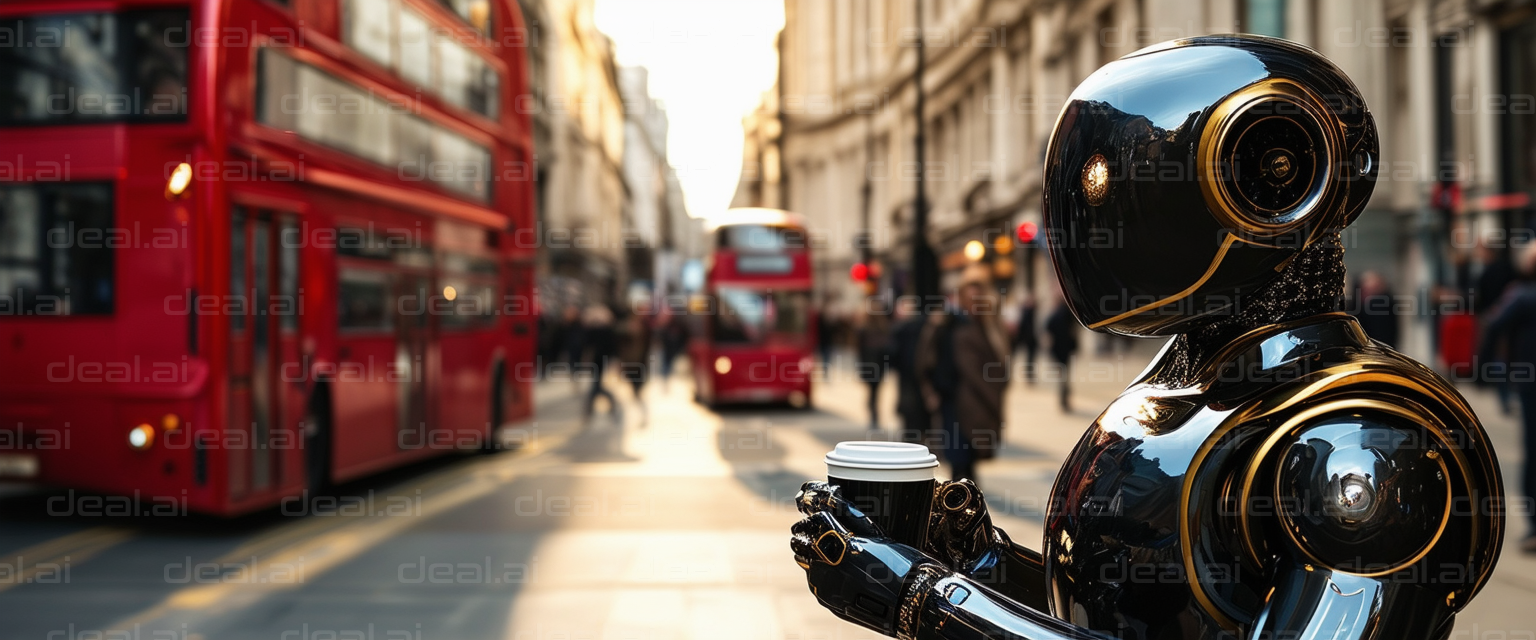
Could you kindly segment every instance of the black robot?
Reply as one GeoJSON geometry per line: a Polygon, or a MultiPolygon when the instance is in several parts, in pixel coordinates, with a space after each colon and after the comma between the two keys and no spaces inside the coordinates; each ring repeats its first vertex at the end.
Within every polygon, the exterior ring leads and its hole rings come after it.
{"type": "Polygon", "coordinates": [[[1040,553],[1018,545],[991,525],[981,493],[965,480],[938,486],[926,549],[897,545],[826,483],[807,483],[797,501],[806,518],[794,526],[791,546],[819,602],[846,620],[897,638],[1382,639],[1442,639],[1494,569],[1503,533],[1501,480],[1489,439],[1463,398],[1432,370],[1368,338],[1354,319],[1337,311],[1345,280],[1340,231],[1362,211],[1374,187],[1379,153],[1375,125],[1357,89],[1337,67],[1308,48],[1277,39],[1216,35],[1175,41],[1136,52],[1099,70],[1078,87],[1061,113],[1047,153],[1044,208],[1052,258],[1070,309],[1089,329],[1131,336],[1172,336],[1161,354],[1090,427],[1057,475],[1040,553]]]}

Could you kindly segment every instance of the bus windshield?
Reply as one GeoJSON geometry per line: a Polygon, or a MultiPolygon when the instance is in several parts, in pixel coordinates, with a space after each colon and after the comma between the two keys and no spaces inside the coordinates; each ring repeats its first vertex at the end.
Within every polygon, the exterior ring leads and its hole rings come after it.
{"type": "Polygon", "coordinates": [[[808,237],[804,230],[797,227],[769,225],[745,224],[734,224],[721,227],[717,233],[718,248],[732,250],[745,253],[778,253],[808,249],[808,237]]]}
{"type": "Polygon", "coordinates": [[[809,293],[802,291],[769,291],[722,287],[718,291],[718,308],[713,316],[714,342],[721,344],[762,344],[771,340],[795,341],[804,338],[808,323],[809,293]]]}
{"type": "Polygon", "coordinates": [[[119,13],[75,13],[0,19],[0,34],[9,44],[0,48],[0,126],[128,121],[181,121],[186,118],[188,55],[191,33],[187,10],[144,10],[119,13]]]}

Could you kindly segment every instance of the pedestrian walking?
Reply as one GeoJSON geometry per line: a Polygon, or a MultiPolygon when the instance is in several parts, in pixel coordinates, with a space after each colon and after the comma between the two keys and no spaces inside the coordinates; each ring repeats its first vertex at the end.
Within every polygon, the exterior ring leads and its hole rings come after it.
{"type": "Polygon", "coordinates": [[[835,338],[830,306],[824,302],[823,306],[816,315],[817,338],[817,345],[821,360],[823,379],[828,381],[832,365],[833,348],[835,338]]]}
{"type": "Polygon", "coordinates": [[[604,387],[604,378],[609,362],[616,356],[617,342],[614,326],[614,315],[610,309],[603,305],[591,304],[582,313],[581,329],[586,341],[587,362],[592,374],[591,386],[584,405],[583,418],[584,423],[591,417],[596,399],[600,396],[606,398],[610,406],[609,413],[614,416],[616,421],[622,424],[622,413],[617,398],[604,387]]]}
{"type": "Polygon", "coordinates": [[[1071,313],[1065,302],[1058,293],[1055,308],[1047,319],[1045,329],[1051,339],[1050,354],[1057,366],[1057,374],[1060,380],[1059,405],[1063,413],[1071,413],[1071,375],[1070,366],[1073,355],[1077,352],[1079,345],[1077,336],[1079,323],[1071,313]]]}
{"type": "Polygon", "coordinates": [[[587,361],[584,355],[586,351],[586,341],[583,312],[578,306],[573,304],[565,307],[562,324],[564,328],[561,347],[564,358],[570,369],[570,374],[573,388],[579,389],[579,378],[577,372],[587,361]]]}
{"type": "MultiPolygon", "coordinates": [[[[1520,400],[1524,454],[1523,491],[1528,500],[1536,499],[1536,376],[1532,376],[1536,369],[1536,243],[1521,255],[1520,270],[1521,280],[1509,287],[1495,307],[1486,325],[1479,359],[1485,369],[1484,377],[1494,382],[1508,384],[1520,400]],[[1489,363],[1497,362],[1501,348],[1505,356],[1501,370],[1489,367],[1489,363]]],[[[1536,554],[1536,509],[1527,512],[1529,530],[1521,545],[1522,552],[1536,554]]]]}
{"type": "Polygon", "coordinates": [[[540,313],[537,317],[537,350],[538,354],[537,375],[539,380],[547,379],[551,366],[558,360],[563,337],[563,328],[558,320],[554,318],[548,313],[540,313]]]}
{"type": "Polygon", "coordinates": [[[868,427],[871,432],[880,430],[879,417],[879,388],[883,381],[887,370],[889,357],[890,325],[888,317],[883,310],[871,309],[866,303],[866,312],[863,316],[858,332],[858,375],[868,389],[867,402],[869,417],[868,427]]]}
{"type": "Polygon", "coordinates": [[[662,325],[660,341],[662,354],[660,365],[662,380],[665,389],[669,388],[670,380],[675,367],[676,360],[685,349],[688,341],[688,329],[686,319],[682,314],[669,311],[662,325]]]}
{"type": "Polygon", "coordinates": [[[650,374],[650,356],[652,344],[652,334],[649,322],[651,317],[648,308],[642,308],[641,312],[629,314],[624,320],[620,334],[619,362],[622,374],[631,387],[636,401],[643,411],[645,405],[642,392],[650,374]]]}
{"type": "MultiPolygon", "coordinates": [[[[1490,247],[1486,241],[1479,241],[1476,252],[1481,268],[1476,283],[1475,295],[1472,305],[1472,310],[1478,322],[1485,325],[1491,317],[1496,304],[1502,299],[1504,293],[1518,278],[1518,273],[1509,260],[1509,250],[1500,251],[1490,247]]],[[[1493,383],[1498,396],[1501,411],[1506,415],[1511,415],[1515,392],[1507,382],[1493,383]]]]}
{"type": "Polygon", "coordinates": [[[955,306],[925,326],[917,353],[919,377],[928,409],[940,416],[939,447],[950,466],[952,479],[966,478],[976,481],[976,462],[994,457],[1002,442],[1003,416],[1003,398],[1008,382],[1009,341],[997,316],[998,303],[989,268],[978,264],[967,268],[962,275],[955,306]]]}
{"type": "Polygon", "coordinates": [[[919,310],[916,299],[904,297],[898,302],[896,323],[890,332],[888,351],[892,368],[896,370],[898,385],[897,410],[901,420],[900,441],[914,443],[923,442],[933,425],[932,416],[925,403],[917,366],[919,345],[927,319],[919,310]]]}
{"type": "Polygon", "coordinates": [[[1399,340],[1399,321],[1389,283],[1378,271],[1367,271],[1362,274],[1350,308],[1368,336],[1391,347],[1397,345],[1399,340]]]}
{"type": "Polygon", "coordinates": [[[1037,355],[1039,341],[1037,329],[1036,302],[1034,295],[1026,292],[1021,303],[1013,344],[1013,352],[1023,349],[1024,359],[1022,366],[1025,376],[1026,384],[1033,385],[1035,376],[1034,365],[1037,355]]]}

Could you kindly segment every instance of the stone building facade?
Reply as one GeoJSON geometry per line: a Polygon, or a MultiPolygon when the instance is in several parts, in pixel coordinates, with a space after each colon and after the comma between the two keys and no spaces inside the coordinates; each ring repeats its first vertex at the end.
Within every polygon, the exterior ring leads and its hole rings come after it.
{"type": "Polygon", "coordinates": [[[632,196],[623,168],[626,127],[625,109],[611,40],[594,26],[594,0],[522,0],[530,31],[530,99],[520,102],[533,111],[538,187],[539,226],[539,279],[547,308],[593,301],[615,301],[630,278],[624,238],[632,231],[632,196]]]}
{"type": "MultiPolygon", "coordinates": [[[[1348,238],[1351,271],[1376,270],[1387,277],[1402,300],[1410,352],[1427,353],[1430,323],[1423,312],[1437,287],[1461,291],[1484,265],[1471,249],[1479,239],[1497,249],[1531,240],[1529,198],[1536,185],[1536,4],[1528,1],[1455,0],[920,0],[925,23],[926,165],[930,241],[947,267],[965,263],[959,252],[969,240],[990,240],[1040,216],[1041,157],[1058,113],[1074,87],[1101,65],[1142,47],[1174,38],[1214,33],[1251,32],[1297,40],[1329,56],[1358,83],[1374,112],[1382,134],[1383,174],[1371,204],[1348,238]]],[[[868,237],[875,256],[884,258],[887,287],[904,283],[914,194],[914,89],[916,0],[786,0],[779,82],[744,124],[750,162],[745,162],[738,200],[766,202],[770,193],[808,217],[823,247],[818,256],[821,281],[834,307],[863,295],[845,274],[864,255],[860,238],[868,237]],[[769,158],[781,183],[770,185],[769,158]]],[[[1049,265],[1039,260],[1039,287],[1049,265]]]]}

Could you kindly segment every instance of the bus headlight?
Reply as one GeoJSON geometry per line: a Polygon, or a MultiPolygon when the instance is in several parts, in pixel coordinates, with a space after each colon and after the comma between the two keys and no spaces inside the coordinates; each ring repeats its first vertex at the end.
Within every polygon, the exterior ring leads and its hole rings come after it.
{"type": "Polygon", "coordinates": [[[173,170],[167,183],[166,192],[169,197],[180,197],[189,187],[193,178],[193,167],[188,163],[182,162],[173,170]]]}
{"type": "Polygon", "coordinates": [[[715,360],[714,367],[718,374],[723,375],[729,373],[732,367],[732,362],[728,357],[722,356],[715,360]]]}
{"type": "Polygon", "coordinates": [[[133,428],[128,435],[128,442],[133,449],[142,451],[148,449],[153,443],[155,436],[155,432],[154,427],[147,423],[143,423],[133,428]]]}

